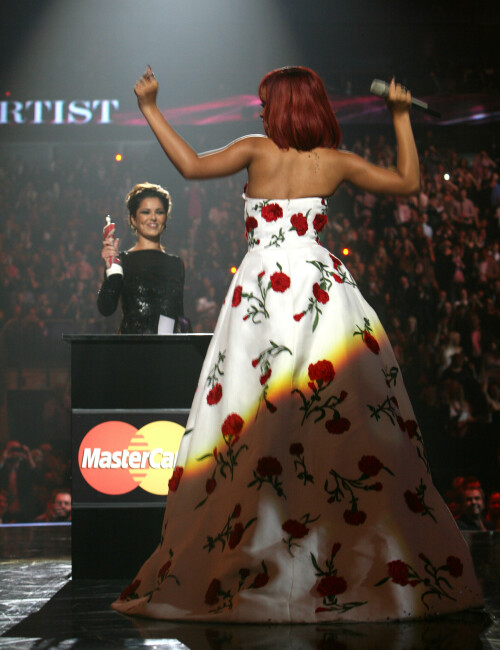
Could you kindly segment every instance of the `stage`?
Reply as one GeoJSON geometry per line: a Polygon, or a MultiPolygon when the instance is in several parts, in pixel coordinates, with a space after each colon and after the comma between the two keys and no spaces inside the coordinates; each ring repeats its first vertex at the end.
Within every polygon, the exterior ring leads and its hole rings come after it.
{"type": "Polygon", "coordinates": [[[0,647],[10,649],[45,648],[158,648],[200,650],[256,649],[333,650],[421,650],[459,650],[500,650],[500,533],[472,533],[468,538],[477,572],[483,585],[488,614],[466,613],[449,618],[423,622],[344,625],[228,625],[184,624],[126,617],[111,610],[110,604],[126,585],[124,580],[71,580],[71,524],[38,524],[40,525],[0,526],[0,647]]]}

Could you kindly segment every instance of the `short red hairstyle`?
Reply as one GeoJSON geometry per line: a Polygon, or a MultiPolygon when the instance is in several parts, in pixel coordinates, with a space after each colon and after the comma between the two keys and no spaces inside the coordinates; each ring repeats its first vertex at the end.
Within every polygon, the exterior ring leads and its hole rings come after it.
{"type": "Polygon", "coordinates": [[[309,151],[317,147],[337,148],[341,140],[341,131],[331,106],[322,80],[315,72],[305,67],[286,67],[269,72],[260,83],[258,93],[264,107],[262,116],[266,134],[282,149],[294,148],[303,151],[309,151]]]}

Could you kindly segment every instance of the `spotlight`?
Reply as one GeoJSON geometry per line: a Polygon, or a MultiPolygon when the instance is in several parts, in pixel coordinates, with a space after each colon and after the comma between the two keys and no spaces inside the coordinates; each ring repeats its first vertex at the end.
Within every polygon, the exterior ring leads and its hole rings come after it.
{"type": "Polygon", "coordinates": [[[348,248],[343,248],[342,251],[343,255],[346,256],[350,255],[350,249],[348,248]]]}
{"type": "Polygon", "coordinates": [[[115,155],[115,159],[117,162],[121,162],[122,160],[122,156],[121,154],[117,154],[115,155]]]}
{"type": "Polygon", "coordinates": [[[449,181],[450,180],[450,176],[449,173],[445,173],[443,176],[443,177],[445,181],[449,181]]]}
{"type": "Polygon", "coordinates": [[[231,274],[235,274],[237,270],[237,267],[233,266],[230,269],[231,274]]]}

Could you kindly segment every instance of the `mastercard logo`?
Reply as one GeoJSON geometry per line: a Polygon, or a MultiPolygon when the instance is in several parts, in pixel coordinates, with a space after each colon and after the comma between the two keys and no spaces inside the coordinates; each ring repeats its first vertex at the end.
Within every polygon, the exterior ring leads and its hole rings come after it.
{"type": "Polygon", "coordinates": [[[84,437],[79,448],[78,461],[81,474],[87,483],[98,492],[109,495],[119,495],[127,493],[139,487],[147,492],[157,495],[166,495],[168,491],[168,483],[176,464],[178,451],[185,428],[175,422],[159,421],[150,423],[139,429],[127,423],[119,421],[107,421],[94,427],[84,437]]]}

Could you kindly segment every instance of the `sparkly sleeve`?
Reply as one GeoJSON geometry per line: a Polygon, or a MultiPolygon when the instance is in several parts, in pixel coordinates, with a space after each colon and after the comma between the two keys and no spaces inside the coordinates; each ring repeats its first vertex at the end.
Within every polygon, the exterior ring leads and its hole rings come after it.
{"type": "Polygon", "coordinates": [[[123,275],[119,274],[113,274],[105,278],[98,293],[97,302],[97,306],[100,313],[104,316],[111,316],[115,311],[118,304],[121,292],[123,280],[123,275]]]}

